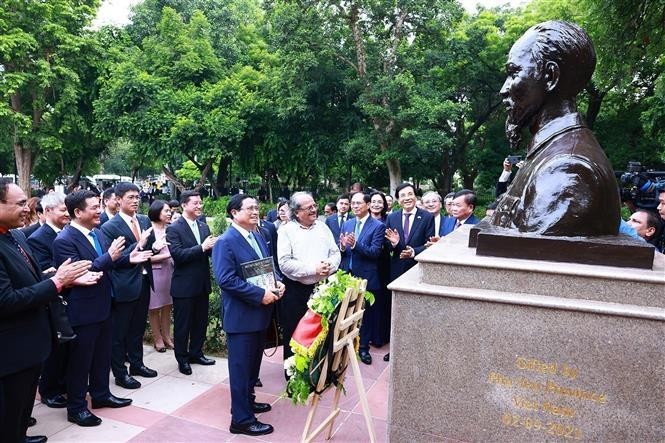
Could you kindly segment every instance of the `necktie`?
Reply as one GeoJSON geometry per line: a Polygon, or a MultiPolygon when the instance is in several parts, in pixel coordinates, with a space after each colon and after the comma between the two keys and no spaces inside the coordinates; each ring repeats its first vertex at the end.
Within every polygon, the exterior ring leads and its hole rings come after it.
{"type": "Polygon", "coordinates": [[[462,225],[458,219],[456,222],[455,229],[459,228],[462,225]]]}
{"type": "Polygon", "coordinates": [[[250,232],[247,237],[250,244],[258,256],[259,258],[263,258],[263,255],[253,234],[253,233],[250,232]]]}
{"type": "Polygon", "coordinates": [[[192,221],[194,222],[190,222],[190,226],[197,242],[199,244],[201,244],[200,233],[196,221],[192,221]]]}
{"type": "Polygon", "coordinates": [[[138,225],[138,220],[137,222],[136,218],[132,218],[131,221],[131,229],[135,237],[136,241],[139,241],[140,239],[140,231],[138,225]]]}
{"type": "MultiPolygon", "coordinates": [[[[359,220],[357,220],[355,225],[354,234],[355,240],[357,245],[358,240],[362,227],[362,222],[359,220]]],[[[352,253],[349,262],[349,267],[352,271],[353,267],[353,255],[352,253]]]]}
{"type": "Polygon", "coordinates": [[[5,234],[10,239],[17,249],[28,265],[35,273],[39,274],[35,267],[29,258],[26,252],[21,246],[18,242],[9,231],[5,234]]]}
{"type": "Polygon", "coordinates": [[[404,237],[405,244],[407,241],[409,236],[410,230],[410,216],[413,214],[407,213],[404,214],[405,218],[403,229],[404,237]]]}
{"type": "Polygon", "coordinates": [[[340,217],[340,224],[339,222],[340,229],[341,229],[343,225],[345,220],[345,216],[343,215],[341,216],[340,217]]]}
{"type": "Polygon", "coordinates": [[[95,250],[99,256],[103,255],[103,251],[101,245],[95,232],[94,231],[90,231],[88,235],[93,238],[94,246],[95,250]]]}

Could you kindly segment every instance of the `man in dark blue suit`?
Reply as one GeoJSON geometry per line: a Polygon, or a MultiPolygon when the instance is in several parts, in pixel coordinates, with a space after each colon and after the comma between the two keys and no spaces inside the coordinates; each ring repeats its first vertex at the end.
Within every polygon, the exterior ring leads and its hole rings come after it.
{"type": "Polygon", "coordinates": [[[434,235],[434,218],[426,211],[416,207],[416,196],[414,186],[410,183],[401,183],[396,190],[396,197],[402,209],[391,213],[387,219],[386,237],[390,243],[391,255],[391,280],[396,279],[416,264],[414,257],[425,249],[427,241],[434,235]]]}
{"type": "Polygon", "coordinates": [[[73,222],[59,233],[53,245],[55,263],[60,264],[68,259],[92,261],[91,271],[99,273],[101,277],[96,285],[88,287],[76,287],[63,293],[68,302],[67,313],[72,327],[77,336],[69,344],[69,356],[66,375],[68,420],[80,426],[96,426],[101,424],[101,419],[90,412],[87,407],[86,392],[89,391],[92,399],[92,408],[110,407],[117,408],[131,405],[131,399],[123,399],[112,395],[109,389],[109,374],[111,363],[112,322],[111,315],[112,293],[111,271],[115,261],[129,261],[129,256],[122,257],[125,241],[121,236],[109,244],[102,232],[96,229],[101,211],[98,195],[91,191],[76,191],[69,194],[64,201],[73,222]]]}
{"type": "MultiPolygon", "coordinates": [[[[410,183],[402,183],[396,189],[396,197],[402,209],[389,214],[386,223],[386,237],[390,244],[391,256],[391,281],[400,276],[416,264],[414,257],[425,249],[430,238],[434,236],[434,217],[426,211],[416,207],[416,194],[415,187],[410,183]]],[[[384,360],[389,361],[389,354],[385,354],[384,360]]]]}
{"type": "MultiPolygon", "coordinates": [[[[53,255],[53,243],[57,235],[70,220],[65,203],[65,195],[53,192],[45,195],[40,202],[43,208],[45,223],[30,236],[27,241],[43,273],[54,271],[56,266],[53,255]]],[[[63,408],[67,406],[67,401],[63,394],[65,394],[65,380],[69,343],[56,343],[53,347],[50,355],[44,363],[39,383],[39,391],[42,404],[52,408],[63,408]]]]}
{"type": "Polygon", "coordinates": [[[233,221],[231,226],[220,238],[213,250],[213,270],[223,295],[223,326],[227,336],[229,374],[232,406],[230,432],[256,436],[273,433],[273,426],[257,421],[255,414],[269,411],[272,407],[267,403],[255,403],[254,387],[258,378],[266,330],[271,318],[272,306],[284,293],[284,285],[277,280],[274,287],[260,287],[246,281],[241,264],[268,257],[269,253],[267,246],[262,237],[254,235],[259,222],[259,207],[255,199],[245,194],[239,194],[232,197],[227,206],[227,214],[233,221]]]}
{"type": "Polygon", "coordinates": [[[476,205],[476,196],[474,192],[468,189],[464,189],[456,192],[453,199],[452,212],[453,217],[445,219],[442,228],[442,236],[448,235],[463,224],[475,225],[479,221],[473,213],[476,205]]]}
{"type": "Polygon", "coordinates": [[[134,183],[120,182],[115,186],[116,196],[119,206],[119,212],[101,227],[103,234],[111,241],[121,237],[125,238],[125,249],[122,255],[128,255],[132,252],[137,251],[129,265],[118,267],[112,274],[113,291],[114,297],[112,308],[113,312],[113,332],[111,365],[116,384],[127,389],[137,389],[142,385],[131,376],[156,377],[158,372],[145,366],[143,362],[143,337],[145,332],[152,281],[152,268],[148,262],[152,253],[148,238],[152,230],[150,221],[146,216],[137,214],[139,203],[139,189],[134,183]],[[129,374],[125,363],[126,357],[130,362],[129,374]]]}
{"type": "Polygon", "coordinates": [[[84,261],[63,263],[52,276],[46,277],[41,272],[22,233],[17,228],[22,227],[29,213],[26,194],[19,187],[8,180],[0,178],[0,289],[0,376],[0,442],[45,442],[46,436],[25,436],[33,407],[41,365],[50,353],[53,336],[46,305],[59,299],[58,295],[62,290],[75,284],[94,284],[94,278],[84,281],[76,279],[84,277],[91,263],[84,261]]]}
{"type": "Polygon", "coordinates": [[[326,224],[330,229],[333,235],[335,241],[339,246],[341,228],[345,221],[353,216],[349,214],[350,202],[348,194],[344,194],[339,196],[336,203],[337,213],[326,218],[326,224]]]}
{"type": "Polygon", "coordinates": [[[215,365],[215,360],[204,357],[203,351],[208,321],[209,295],[211,290],[209,263],[209,258],[217,238],[211,236],[208,225],[198,219],[202,213],[202,203],[200,195],[197,191],[186,191],[181,194],[182,217],[167,227],[166,237],[171,255],[174,261],[174,271],[171,282],[171,295],[173,299],[174,325],[174,353],[181,373],[189,376],[192,372],[190,364],[215,365]]]}
{"type": "Polygon", "coordinates": [[[53,242],[58,234],[70,220],[64,201],[65,197],[62,193],[53,193],[47,194],[42,198],[41,203],[43,207],[45,223],[26,239],[34,255],[37,260],[42,271],[45,271],[55,267],[53,256],[53,242]]]}
{"type": "Polygon", "coordinates": [[[100,217],[100,227],[110,219],[116,215],[118,211],[118,204],[116,198],[114,186],[105,190],[102,195],[103,211],[100,217]]]}
{"type": "MultiPolygon", "coordinates": [[[[340,267],[353,275],[367,280],[367,290],[378,294],[381,288],[381,283],[379,279],[379,260],[385,236],[385,225],[380,221],[370,216],[369,211],[370,195],[358,191],[351,197],[351,205],[355,218],[349,220],[344,223],[340,239],[340,248],[342,255],[340,267]]],[[[371,331],[378,326],[378,318],[379,312],[375,311],[373,306],[366,303],[360,334],[359,357],[364,364],[372,364],[372,359],[369,350],[371,331]]]]}
{"type": "Polygon", "coordinates": [[[423,195],[422,200],[423,205],[424,209],[428,211],[434,218],[435,227],[434,231],[435,233],[435,237],[441,237],[443,230],[443,224],[444,220],[449,217],[444,217],[441,213],[442,206],[443,200],[438,192],[434,191],[428,191],[423,195]]]}

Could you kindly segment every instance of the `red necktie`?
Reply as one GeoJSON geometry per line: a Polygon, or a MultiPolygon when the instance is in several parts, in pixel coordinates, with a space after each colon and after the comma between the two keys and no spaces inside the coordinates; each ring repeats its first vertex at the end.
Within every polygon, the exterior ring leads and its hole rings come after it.
{"type": "Polygon", "coordinates": [[[28,265],[35,273],[39,274],[39,273],[35,268],[33,264],[28,256],[26,252],[10,232],[6,232],[8,233],[6,234],[11,240],[18,250],[28,265]]]}

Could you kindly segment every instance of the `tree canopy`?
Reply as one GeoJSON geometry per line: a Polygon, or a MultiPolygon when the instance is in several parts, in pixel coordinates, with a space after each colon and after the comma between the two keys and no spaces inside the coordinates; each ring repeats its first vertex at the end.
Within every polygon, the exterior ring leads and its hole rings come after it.
{"type": "Polygon", "coordinates": [[[320,0],[145,0],[134,7],[128,27],[90,29],[99,0],[54,0],[47,2],[4,1],[0,7],[0,173],[18,172],[25,190],[31,174],[49,183],[57,177],[96,173],[103,164],[107,173],[161,171],[181,188],[191,185],[193,171],[197,171],[196,186],[208,184],[220,195],[239,177],[274,188],[332,189],[358,181],[390,191],[403,179],[447,191],[459,186],[491,189],[509,149],[504,132],[505,115],[498,93],[504,80],[506,55],[513,42],[531,25],[551,18],[573,21],[584,27],[593,39],[598,56],[596,72],[579,99],[579,107],[616,169],[623,169],[630,159],[660,169],[665,163],[665,83],[663,79],[665,16],[665,0],[534,0],[520,8],[481,8],[475,13],[465,12],[455,0],[354,1],[320,0]]]}

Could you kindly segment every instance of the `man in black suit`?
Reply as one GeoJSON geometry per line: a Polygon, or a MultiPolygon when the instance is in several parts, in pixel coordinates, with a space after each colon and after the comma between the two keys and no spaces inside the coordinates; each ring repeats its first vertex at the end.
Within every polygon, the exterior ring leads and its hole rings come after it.
{"type": "Polygon", "coordinates": [[[97,227],[101,210],[98,195],[91,191],[76,191],[69,194],[64,201],[72,221],[57,237],[53,246],[55,263],[59,264],[68,259],[84,259],[92,261],[91,271],[99,273],[101,277],[95,286],[73,288],[65,292],[68,302],[67,315],[76,336],[69,344],[69,356],[67,368],[67,410],[68,420],[80,426],[98,426],[102,420],[89,411],[85,393],[90,392],[92,408],[110,407],[117,408],[131,405],[131,399],[123,399],[112,395],[109,389],[109,375],[111,360],[112,321],[111,316],[112,290],[111,276],[114,262],[129,261],[129,256],[122,256],[125,240],[121,236],[110,243],[97,227]]]}
{"type": "Polygon", "coordinates": [[[100,217],[100,221],[99,225],[100,227],[110,219],[116,215],[118,211],[118,204],[115,193],[115,189],[116,188],[112,187],[105,190],[102,195],[102,201],[104,209],[100,217]]]}
{"type": "Polygon", "coordinates": [[[61,290],[75,284],[79,278],[78,284],[94,283],[94,279],[87,280],[86,275],[90,261],[66,262],[58,268],[52,277],[44,279],[23,235],[9,230],[22,227],[28,215],[27,198],[21,188],[6,179],[0,179],[0,325],[0,414],[0,442],[5,443],[15,443],[27,441],[46,441],[46,437],[25,437],[36,393],[38,377],[42,363],[49,354],[53,337],[46,307],[49,302],[56,301],[61,290]]]}
{"type": "MultiPolygon", "coordinates": [[[[55,270],[56,265],[53,256],[53,243],[57,235],[69,221],[69,216],[64,201],[65,195],[53,192],[45,195],[40,202],[43,208],[45,223],[26,240],[32,251],[33,255],[39,263],[40,270],[45,273],[55,270]]],[[[51,408],[66,408],[65,387],[65,379],[68,351],[68,343],[59,343],[54,345],[50,354],[43,366],[39,384],[39,391],[42,403],[51,408]]]]}
{"type": "Polygon", "coordinates": [[[170,252],[174,262],[174,270],[171,282],[171,295],[173,299],[174,323],[174,352],[181,373],[189,376],[192,372],[190,364],[215,365],[215,360],[206,358],[203,353],[203,349],[208,321],[209,295],[211,290],[209,264],[209,258],[217,237],[211,237],[208,225],[198,219],[202,212],[202,201],[198,191],[186,191],[181,194],[182,217],[167,227],[166,236],[170,252]]]}
{"type": "MultiPolygon", "coordinates": [[[[416,189],[411,183],[402,183],[396,189],[395,195],[402,209],[391,213],[387,219],[385,236],[388,241],[391,254],[390,268],[391,272],[391,281],[400,276],[416,264],[414,257],[425,249],[430,238],[434,236],[434,218],[430,213],[422,209],[416,208],[416,189]]],[[[389,353],[384,356],[385,361],[389,360],[389,353]]]]}
{"type": "Polygon", "coordinates": [[[111,241],[121,237],[125,238],[125,249],[123,254],[127,255],[136,249],[140,253],[129,266],[116,269],[112,276],[114,300],[113,305],[112,371],[117,385],[130,389],[137,389],[142,385],[131,376],[156,377],[158,372],[145,366],[143,362],[143,338],[146,326],[152,277],[152,268],[147,262],[152,254],[147,240],[152,230],[150,220],[145,216],[137,213],[139,205],[139,188],[132,183],[120,182],[115,187],[116,195],[119,205],[119,212],[101,227],[103,234],[111,241]],[[129,374],[125,365],[126,356],[130,363],[129,374]]]}
{"type": "Polygon", "coordinates": [[[341,229],[342,226],[345,221],[353,217],[349,212],[350,206],[350,199],[347,193],[339,196],[336,203],[337,213],[327,217],[325,223],[330,229],[337,244],[339,245],[341,229]]]}

